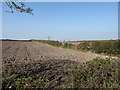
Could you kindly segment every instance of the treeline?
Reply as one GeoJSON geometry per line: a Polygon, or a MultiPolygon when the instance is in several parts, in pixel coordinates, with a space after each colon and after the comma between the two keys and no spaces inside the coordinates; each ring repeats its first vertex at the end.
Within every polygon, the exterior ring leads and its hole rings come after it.
{"type": "Polygon", "coordinates": [[[116,56],[120,54],[120,41],[118,40],[113,40],[99,41],[83,41],[79,43],[81,44],[74,45],[76,44],[72,44],[68,42],[63,42],[48,40],[36,40],[36,41],[49,44],[53,46],[61,47],[75,50],[82,51],[89,51],[97,53],[103,53],[108,55],[112,55],[116,56]]]}
{"type": "Polygon", "coordinates": [[[15,41],[26,42],[32,42],[34,40],[19,40],[7,39],[0,39],[3,41],[15,41]]]}
{"type": "Polygon", "coordinates": [[[114,41],[112,42],[117,41],[120,39],[115,39],[117,40],[90,40],[86,41],[88,40],[82,41],[71,41],[74,42],[99,42],[97,41],[101,42],[112,41],[110,42],[114,41]]]}

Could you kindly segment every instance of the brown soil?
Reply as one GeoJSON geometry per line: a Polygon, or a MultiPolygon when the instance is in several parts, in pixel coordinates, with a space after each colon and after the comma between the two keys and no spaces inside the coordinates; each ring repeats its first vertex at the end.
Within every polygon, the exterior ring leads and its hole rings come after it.
{"type": "MultiPolygon", "coordinates": [[[[27,73],[34,74],[32,75],[40,73],[44,77],[50,80],[49,81],[48,84],[47,82],[48,87],[55,87],[59,85],[61,85],[66,82],[68,82],[72,80],[71,75],[72,75],[70,71],[67,69],[72,69],[72,68],[77,66],[84,62],[91,60],[97,57],[103,57],[105,56],[94,54],[95,53],[84,52],[69,50],[61,48],[55,47],[45,44],[37,42],[29,42],[11,41],[3,41],[2,44],[2,59],[3,57],[2,63],[2,67],[3,71],[4,71],[10,68],[14,68],[14,77],[22,75],[21,73],[23,72],[27,74],[27,73]]],[[[3,77],[6,77],[4,74],[3,77]]],[[[44,87],[44,84],[43,85],[44,87]]]]}

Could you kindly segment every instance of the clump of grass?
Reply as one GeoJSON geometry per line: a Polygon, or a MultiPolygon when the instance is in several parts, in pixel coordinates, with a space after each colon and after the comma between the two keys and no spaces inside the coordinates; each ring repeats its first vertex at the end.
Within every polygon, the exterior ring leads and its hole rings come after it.
{"type": "Polygon", "coordinates": [[[79,88],[116,88],[120,87],[119,80],[119,73],[118,73],[120,69],[119,64],[119,62],[115,60],[111,60],[110,58],[104,59],[98,58],[96,59],[95,59],[91,61],[85,62],[87,63],[83,66],[81,66],[81,69],[75,70],[73,74],[74,76],[74,87],[79,88]]]}

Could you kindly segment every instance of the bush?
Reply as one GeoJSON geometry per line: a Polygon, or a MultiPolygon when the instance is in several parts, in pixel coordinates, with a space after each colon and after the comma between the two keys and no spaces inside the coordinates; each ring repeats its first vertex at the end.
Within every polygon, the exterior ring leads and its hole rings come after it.
{"type": "Polygon", "coordinates": [[[68,47],[68,43],[65,43],[63,47],[66,48],[68,47]]]}
{"type": "Polygon", "coordinates": [[[39,42],[45,43],[50,45],[57,46],[61,46],[63,44],[58,41],[46,40],[36,40],[39,42]]]}
{"type": "Polygon", "coordinates": [[[107,41],[103,41],[89,42],[83,42],[77,45],[77,49],[79,50],[86,51],[91,51],[97,53],[105,53],[103,54],[118,56],[120,53],[120,46],[119,48],[120,44],[120,41],[117,40],[113,41],[109,41],[111,40],[107,41]]]}
{"type": "Polygon", "coordinates": [[[79,88],[116,88],[120,87],[119,80],[119,78],[118,67],[120,71],[120,68],[118,64],[119,63],[120,65],[120,63],[114,60],[109,59],[111,58],[103,59],[98,58],[96,59],[95,59],[91,61],[85,62],[87,63],[83,66],[80,67],[83,69],[77,69],[77,71],[74,71],[74,87],[79,88]]]}

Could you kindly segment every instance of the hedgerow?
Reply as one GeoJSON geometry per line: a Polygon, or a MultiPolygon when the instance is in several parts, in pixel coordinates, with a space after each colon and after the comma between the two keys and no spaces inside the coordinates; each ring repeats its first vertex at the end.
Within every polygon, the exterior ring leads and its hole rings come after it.
{"type": "Polygon", "coordinates": [[[44,43],[54,46],[61,47],[65,48],[72,49],[79,51],[89,51],[97,53],[103,53],[107,55],[118,56],[120,53],[120,41],[118,40],[114,40],[100,41],[85,41],[87,42],[83,41],[85,42],[82,41],[80,44],[76,45],[72,44],[68,42],[63,43],[58,41],[46,40],[38,40],[36,41],[44,43]]]}

